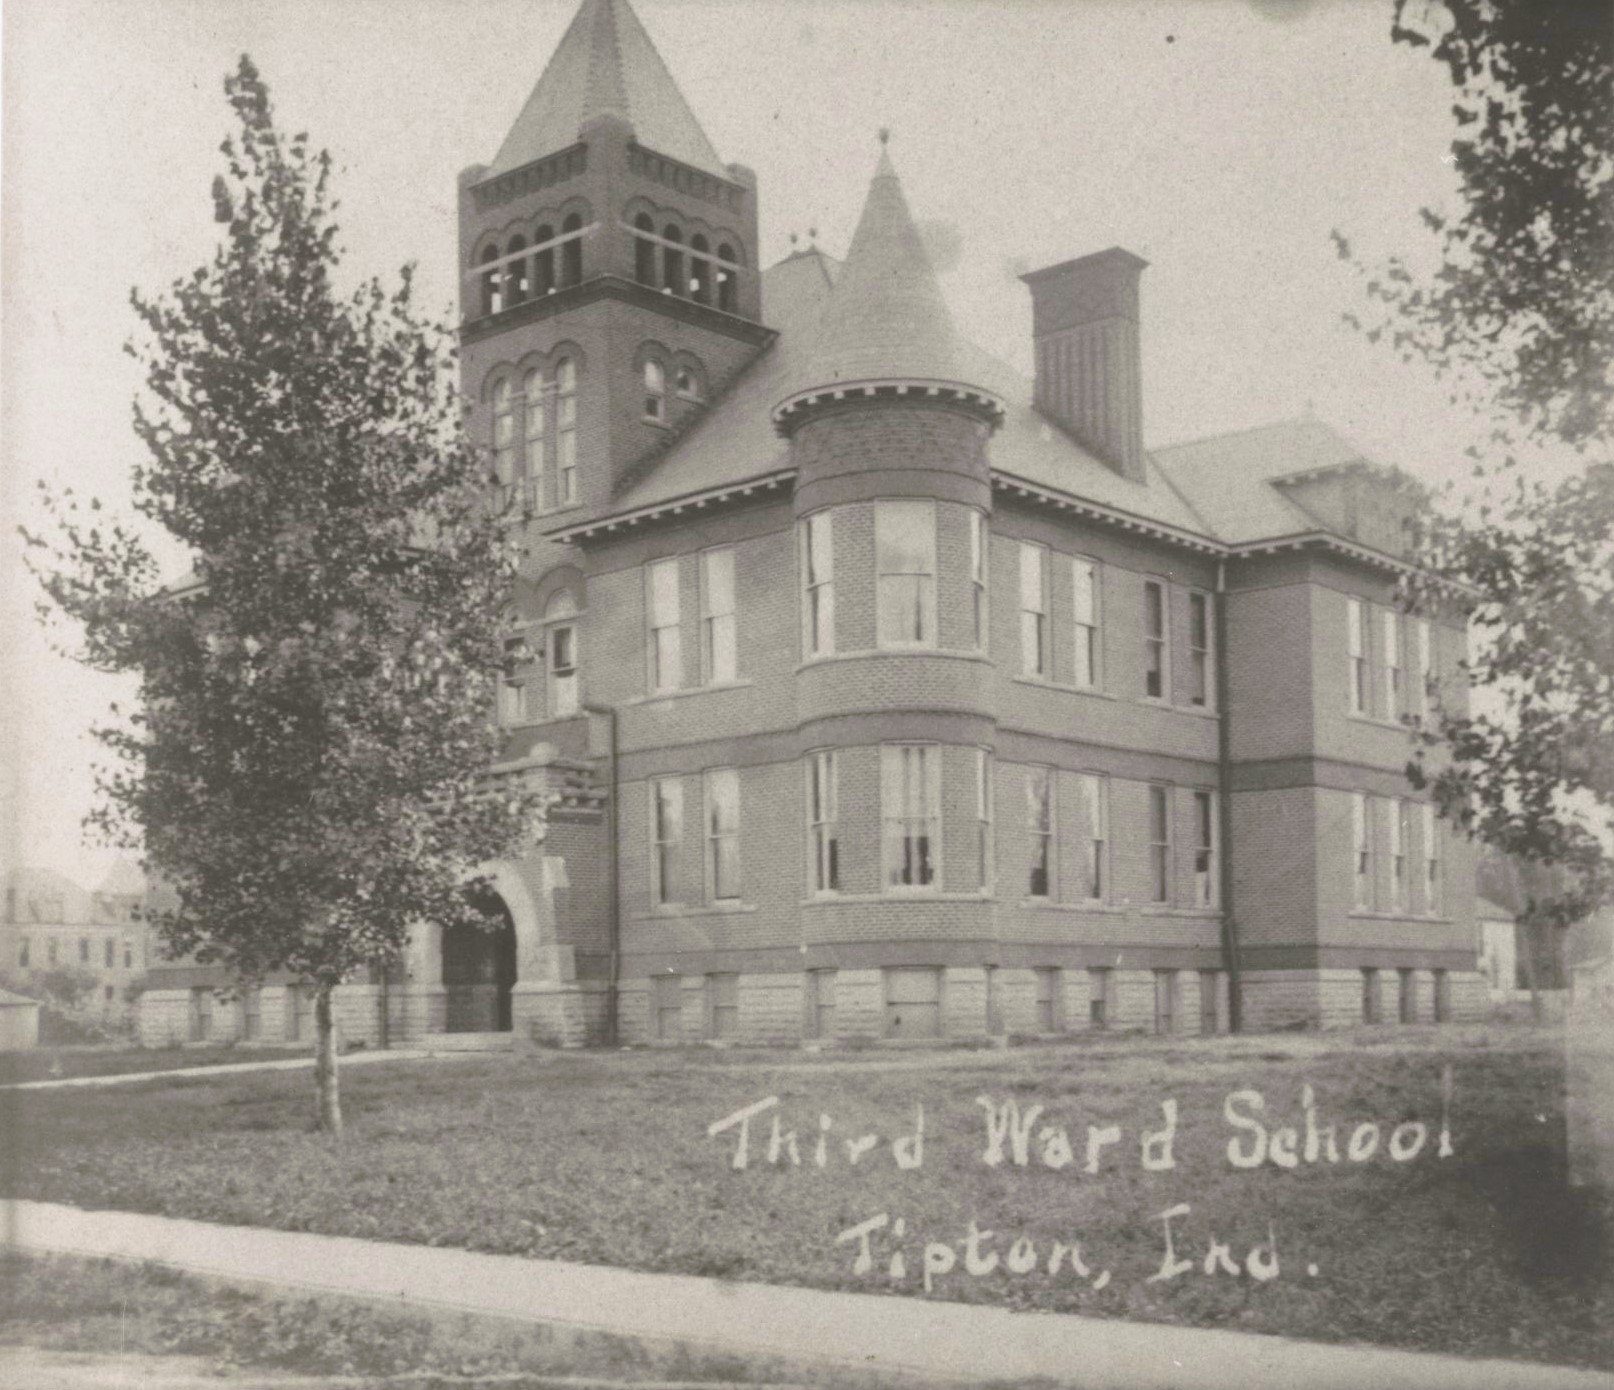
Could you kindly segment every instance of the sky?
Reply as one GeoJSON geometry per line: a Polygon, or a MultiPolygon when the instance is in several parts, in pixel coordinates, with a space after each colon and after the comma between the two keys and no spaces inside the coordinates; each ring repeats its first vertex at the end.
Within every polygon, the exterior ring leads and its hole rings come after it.
{"type": "MultiPolygon", "coordinates": [[[[1019,273],[1116,244],[1145,257],[1142,318],[1145,436],[1152,447],[1312,412],[1356,441],[1368,455],[1430,481],[1457,474],[1477,429],[1421,366],[1403,364],[1341,321],[1362,299],[1329,234],[1340,230],[1368,262],[1396,252],[1427,266],[1432,248],[1417,208],[1452,206],[1450,89],[1438,64],[1389,40],[1391,0],[848,0],[632,0],[717,151],[757,172],[765,265],[790,251],[792,234],[844,255],[886,128],[908,199],[939,254],[944,289],[963,333],[1030,373],[1030,302],[1019,273]]],[[[72,633],[42,631],[32,612],[38,591],[20,565],[14,523],[39,524],[35,480],[97,496],[117,513],[129,509],[129,470],[141,457],[129,420],[139,374],[122,346],[137,330],[129,290],[159,291],[209,258],[216,234],[209,189],[230,124],[221,81],[245,51],[270,85],[280,122],[332,151],[347,260],[355,280],[417,262],[422,304],[456,317],[456,175],[492,157],[573,14],[576,0],[5,0],[0,68],[0,274],[4,287],[0,388],[0,865],[41,864],[94,883],[113,855],[82,841],[97,750],[87,731],[131,687],[57,654],[72,633]]],[[[178,574],[185,557],[158,546],[178,574]]]]}

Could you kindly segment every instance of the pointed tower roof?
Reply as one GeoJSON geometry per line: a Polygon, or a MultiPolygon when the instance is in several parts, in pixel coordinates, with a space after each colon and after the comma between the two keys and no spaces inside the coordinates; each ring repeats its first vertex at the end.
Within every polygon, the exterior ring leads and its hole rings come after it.
{"type": "Polygon", "coordinates": [[[724,179],[729,175],[627,0],[584,0],[490,166],[487,177],[503,174],[574,144],[584,123],[603,115],[613,115],[630,123],[640,144],[724,179]]]}
{"type": "MultiPolygon", "coordinates": [[[[796,384],[796,393],[778,408],[788,414],[801,395],[850,383],[933,382],[959,388],[969,382],[956,330],[888,152],[883,147],[851,246],[835,280],[834,290],[824,312],[807,369],[796,384]]],[[[882,147],[888,133],[881,131],[882,147]]]]}

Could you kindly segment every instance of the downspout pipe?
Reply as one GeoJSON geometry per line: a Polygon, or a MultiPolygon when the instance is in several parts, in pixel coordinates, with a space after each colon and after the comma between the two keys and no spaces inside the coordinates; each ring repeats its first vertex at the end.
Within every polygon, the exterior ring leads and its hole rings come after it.
{"type": "Polygon", "coordinates": [[[606,1019],[607,1044],[615,1048],[619,1043],[620,907],[618,848],[618,820],[619,814],[617,713],[614,707],[584,705],[584,713],[605,718],[608,722],[608,803],[607,807],[608,923],[608,983],[606,1019]]]}
{"type": "Polygon", "coordinates": [[[1235,1034],[1243,1031],[1241,970],[1233,874],[1232,762],[1227,647],[1227,592],[1225,559],[1217,559],[1215,619],[1215,674],[1218,717],[1218,815],[1220,840],[1219,871],[1222,912],[1221,929],[1224,964],[1228,976],[1229,1030],[1235,1034]]]}

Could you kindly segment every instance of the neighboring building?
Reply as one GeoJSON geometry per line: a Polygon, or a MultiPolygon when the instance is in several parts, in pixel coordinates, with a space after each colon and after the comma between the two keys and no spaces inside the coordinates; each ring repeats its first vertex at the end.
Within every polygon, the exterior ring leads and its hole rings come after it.
{"type": "MultiPolygon", "coordinates": [[[[489,1027],[561,1042],[970,1036],[1114,1027],[1192,1034],[1226,1027],[1231,968],[1251,1027],[1450,1017],[1482,1008],[1487,982],[1477,970],[1472,853],[1404,780],[1408,734],[1432,687],[1461,707],[1464,618],[1406,619],[1393,606],[1402,530],[1417,490],[1312,419],[1151,452],[1141,437],[1139,257],[1115,247],[1028,274],[1037,375],[1027,382],[957,334],[886,152],[844,262],[813,247],[759,271],[756,175],[715,153],[626,0],[586,0],[495,158],[460,177],[463,383],[529,554],[498,717],[509,728],[508,767],[545,776],[565,796],[539,855],[494,867],[496,933],[417,932],[399,981],[350,989],[344,1025],[369,1037],[489,1027]]],[[[149,998],[153,1033],[194,1035],[213,975],[193,970],[149,998]]],[[[258,1027],[291,1027],[296,998],[264,994],[258,1027]]]]}
{"type": "Polygon", "coordinates": [[[1520,940],[1520,929],[1512,912],[1484,898],[1477,898],[1475,912],[1479,935],[1479,968],[1487,979],[1491,1001],[1500,1002],[1528,995],[1529,987],[1525,966],[1525,957],[1520,940]]]}
{"type": "Polygon", "coordinates": [[[120,861],[94,891],[87,891],[65,876],[47,869],[19,867],[6,874],[4,916],[0,923],[0,976],[21,990],[56,971],[72,971],[86,976],[87,989],[80,1006],[88,1016],[110,1022],[121,1021],[132,1012],[131,989],[143,981],[152,961],[151,945],[142,912],[145,890],[144,879],[136,867],[120,861]]]}
{"type": "Polygon", "coordinates": [[[38,1045],[40,1004],[38,1000],[0,989],[0,1052],[30,1049],[38,1045]]]}

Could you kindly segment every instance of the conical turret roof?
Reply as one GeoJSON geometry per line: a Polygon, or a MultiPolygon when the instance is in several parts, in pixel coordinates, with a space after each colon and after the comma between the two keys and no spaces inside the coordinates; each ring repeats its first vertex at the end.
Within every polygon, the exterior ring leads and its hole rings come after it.
{"type": "Polygon", "coordinates": [[[639,144],[720,177],[728,177],[725,168],[627,0],[584,0],[490,166],[488,176],[500,175],[574,144],[584,123],[603,115],[615,115],[631,124],[639,144]]]}
{"type": "Polygon", "coordinates": [[[954,326],[887,149],[883,148],[853,240],[825,312],[804,388],[845,382],[898,379],[956,382],[964,381],[954,326]]]}

